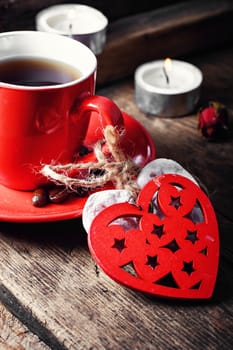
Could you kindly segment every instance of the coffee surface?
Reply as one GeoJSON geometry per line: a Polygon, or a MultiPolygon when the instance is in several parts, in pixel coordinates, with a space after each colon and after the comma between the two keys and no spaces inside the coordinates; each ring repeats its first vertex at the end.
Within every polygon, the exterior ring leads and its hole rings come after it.
{"type": "Polygon", "coordinates": [[[45,86],[62,84],[67,83],[80,78],[81,74],[78,70],[70,65],[63,62],[49,59],[21,57],[17,58],[0,60],[0,81],[6,83],[17,85],[28,86],[45,86]]]}

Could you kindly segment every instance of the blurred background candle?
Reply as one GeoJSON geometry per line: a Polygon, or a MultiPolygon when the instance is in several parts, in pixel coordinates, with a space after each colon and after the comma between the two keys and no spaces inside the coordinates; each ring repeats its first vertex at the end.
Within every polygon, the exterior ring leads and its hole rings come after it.
{"type": "Polygon", "coordinates": [[[106,32],[108,21],[106,17],[101,12],[94,8],[89,6],[76,4],[63,4],[52,6],[43,10],[36,15],[36,30],[51,32],[58,34],[69,36],[83,43],[87,46],[97,55],[103,51],[106,40],[106,32]]]}
{"type": "Polygon", "coordinates": [[[154,114],[163,117],[174,117],[186,115],[194,111],[198,103],[200,96],[200,89],[203,79],[201,71],[193,65],[183,61],[167,59],[165,60],[159,60],[147,63],[137,68],[135,75],[135,94],[136,102],[139,108],[146,113],[154,114]]]}

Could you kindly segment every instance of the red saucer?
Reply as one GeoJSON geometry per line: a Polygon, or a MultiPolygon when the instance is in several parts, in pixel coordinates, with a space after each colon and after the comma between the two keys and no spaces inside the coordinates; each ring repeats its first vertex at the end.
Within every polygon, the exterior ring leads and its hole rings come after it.
{"type": "MultiPolygon", "coordinates": [[[[78,218],[82,215],[82,210],[88,197],[73,199],[63,204],[50,204],[41,208],[34,207],[31,203],[31,192],[26,192],[13,190],[0,185],[0,220],[4,221],[19,222],[42,222],[55,221],[78,218]]],[[[135,162],[138,166],[142,167],[155,158],[155,148],[153,140],[147,130],[136,120],[127,114],[123,112],[125,129],[125,133],[123,136],[122,146],[129,156],[133,158],[135,162]]],[[[98,134],[96,131],[96,123],[91,123],[89,127],[87,137],[85,141],[86,145],[94,144],[98,139],[98,134]]]]}

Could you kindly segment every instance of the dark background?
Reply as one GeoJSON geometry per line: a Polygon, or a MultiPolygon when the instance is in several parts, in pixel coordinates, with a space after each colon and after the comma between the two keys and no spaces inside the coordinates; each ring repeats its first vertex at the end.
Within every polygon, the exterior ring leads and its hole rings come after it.
{"type": "Polygon", "coordinates": [[[172,4],[182,2],[177,0],[144,0],[139,2],[132,0],[117,0],[113,1],[109,0],[91,0],[81,1],[47,0],[0,0],[0,31],[14,30],[33,29],[34,25],[34,18],[37,12],[44,8],[61,3],[75,3],[88,5],[100,10],[107,16],[110,22],[126,16],[152,10],[172,4]]]}

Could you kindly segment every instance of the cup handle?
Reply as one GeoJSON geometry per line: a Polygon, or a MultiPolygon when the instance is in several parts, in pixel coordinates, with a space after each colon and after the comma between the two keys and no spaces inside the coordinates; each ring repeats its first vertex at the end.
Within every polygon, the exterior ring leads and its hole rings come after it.
{"type": "Polygon", "coordinates": [[[118,106],[110,99],[106,97],[97,95],[92,95],[94,96],[89,96],[84,98],[78,105],[75,113],[79,120],[83,121],[84,117],[87,120],[85,133],[87,133],[88,127],[91,123],[91,129],[95,131],[95,135],[101,138],[103,134],[101,129],[104,129],[107,125],[111,125],[116,126],[119,130],[123,128],[124,124],[124,120],[121,112],[118,106]],[[95,112],[95,115],[91,116],[91,112],[95,112]],[[97,112],[98,116],[95,116],[97,112]]]}

